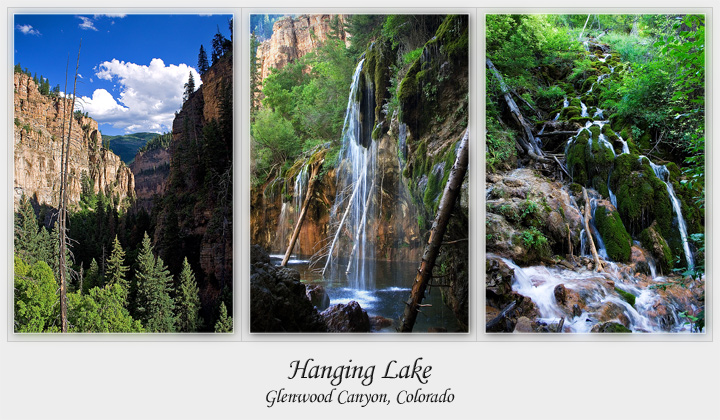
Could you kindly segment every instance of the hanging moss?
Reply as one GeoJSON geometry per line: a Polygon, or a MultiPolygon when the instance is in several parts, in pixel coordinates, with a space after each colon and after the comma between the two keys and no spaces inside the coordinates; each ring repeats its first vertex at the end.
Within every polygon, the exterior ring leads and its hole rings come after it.
{"type": "Polygon", "coordinates": [[[639,236],[642,246],[651,252],[653,256],[658,262],[663,271],[668,272],[673,266],[672,253],[669,246],[665,240],[655,228],[657,225],[652,225],[642,231],[639,236]]]}
{"type": "Polygon", "coordinates": [[[617,212],[610,212],[604,207],[600,206],[595,210],[594,221],[596,226],[605,244],[608,255],[612,260],[620,262],[625,262],[629,261],[631,248],[631,238],[624,226],[617,212]]]}
{"type": "Polygon", "coordinates": [[[585,162],[585,157],[587,146],[587,136],[583,137],[580,135],[573,143],[568,150],[566,160],[568,169],[575,183],[582,185],[586,184],[588,180],[585,162]]]}
{"type": "Polygon", "coordinates": [[[610,180],[610,185],[613,190],[617,190],[621,181],[625,180],[628,178],[632,171],[639,170],[641,166],[638,160],[638,156],[634,154],[624,154],[617,156],[614,162],[614,168],[610,180]]]}

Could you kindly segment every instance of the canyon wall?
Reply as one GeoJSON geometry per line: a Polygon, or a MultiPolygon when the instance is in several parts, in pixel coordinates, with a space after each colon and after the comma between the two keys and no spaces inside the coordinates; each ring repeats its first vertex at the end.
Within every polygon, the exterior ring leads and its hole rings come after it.
{"type": "MultiPolygon", "coordinates": [[[[14,199],[17,204],[23,194],[41,204],[58,207],[59,199],[64,105],[70,114],[71,100],[62,98],[42,95],[32,78],[22,73],[14,73],[14,124],[13,128],[14,152],[14,199]]],[[[95,193],[102,191],[105,195],[117,198],[116,205],[128,197],[133,197],[135,186],[132,172],[113,151],[102,148],[102,138],[97,121],[87,117],[81,117],[73,120],[70,142],[68,197],[71,206],[79,201],[82,190],[82,181],[85,176],[90,180],[95,193]]],[[[65,131],[68,124],[66,119],[65,131]]]]}

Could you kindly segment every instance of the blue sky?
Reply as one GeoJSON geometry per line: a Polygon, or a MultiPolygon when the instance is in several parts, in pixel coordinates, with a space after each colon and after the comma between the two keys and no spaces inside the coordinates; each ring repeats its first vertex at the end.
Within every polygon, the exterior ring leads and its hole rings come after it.
{"type": "Polygon", "coordinates": [[[82,109],[99,122],[101,133],[111,135],[145,131],[156,132],[170,132],[174,115],[182,106],[183,85],[187,82],[190,71],[194,74],[196,88],[202,83],[196,70],[200,46],[202,43],[211,61],[212,39],[218,29],[227,38],[231,38],[228,23],[232,15],[142,15],[138,14],[92,15],[55,15],[25,14],[14,16],[14,62],[34,74],[48,78],[51,88],[59,84],[63,91],[65,80],[65,72],[69,57],[68,93],[72,93],[72,78],[77,60],[78,48],[82,39],[77,95],[82,101],[82,109]]]}

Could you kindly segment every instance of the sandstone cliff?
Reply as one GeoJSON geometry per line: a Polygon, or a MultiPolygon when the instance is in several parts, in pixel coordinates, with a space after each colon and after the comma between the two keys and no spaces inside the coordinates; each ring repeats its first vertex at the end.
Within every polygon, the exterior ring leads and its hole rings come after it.
{"type": "MultiPolygon", "coordinates": [[[[42,204],[58,207],[59,197],[63,104],[66,100],[69,112],[71,99],[53,98],[40,94],[36,85],[32,78],[22,73],[14,73],[14,197],[16,204],[24,194],[42,204]]],[[[118,203],[127,197],[133,197],[135,188],[133,174],[117,155],[102,147],[102,139],[97,122],[91,118],[82,117],[73,121],[70,148],[68,197],[71,205],[78,202],[82,191],[81,182],[85,175],[92,181],[94,192],[103,191],[106,195],[118,198],[118,203]]]]}
{"type": "MultiPolygon", "coordinates": [[[[258,48],[257,54],[258,66],[262,81],[268,76],[273,68],[281,68],[288,63],[303,56],[317,48],[327,38],[332,29],[331,25],[334,18],[338,18],[339,27],[342,28],[345,21],[344,15],[315,14],[317,15],[303,15],[295,17],[286,17],[275,22],[273,26],[273,34],[271,38],[263,42],[258,48]]],[[[342,40],[350,41],[343,29],[340,35],[342,40]]]]}

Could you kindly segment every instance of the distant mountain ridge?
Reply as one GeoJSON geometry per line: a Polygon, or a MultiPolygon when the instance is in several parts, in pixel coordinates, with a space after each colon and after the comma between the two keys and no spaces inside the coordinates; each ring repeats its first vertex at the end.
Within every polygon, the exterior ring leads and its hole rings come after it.
{"type": "Polygon", "coordinates": [[[150,140],[159,135],[158,133],[144,132],[139,133],[133,133],[129,134],[112,136],[113,135],[103,135],[103,138],[108,140],[109,148],[123,160],[126,164],[130,164],[133,161],[138,150],[146,144],[150,140]]]}

